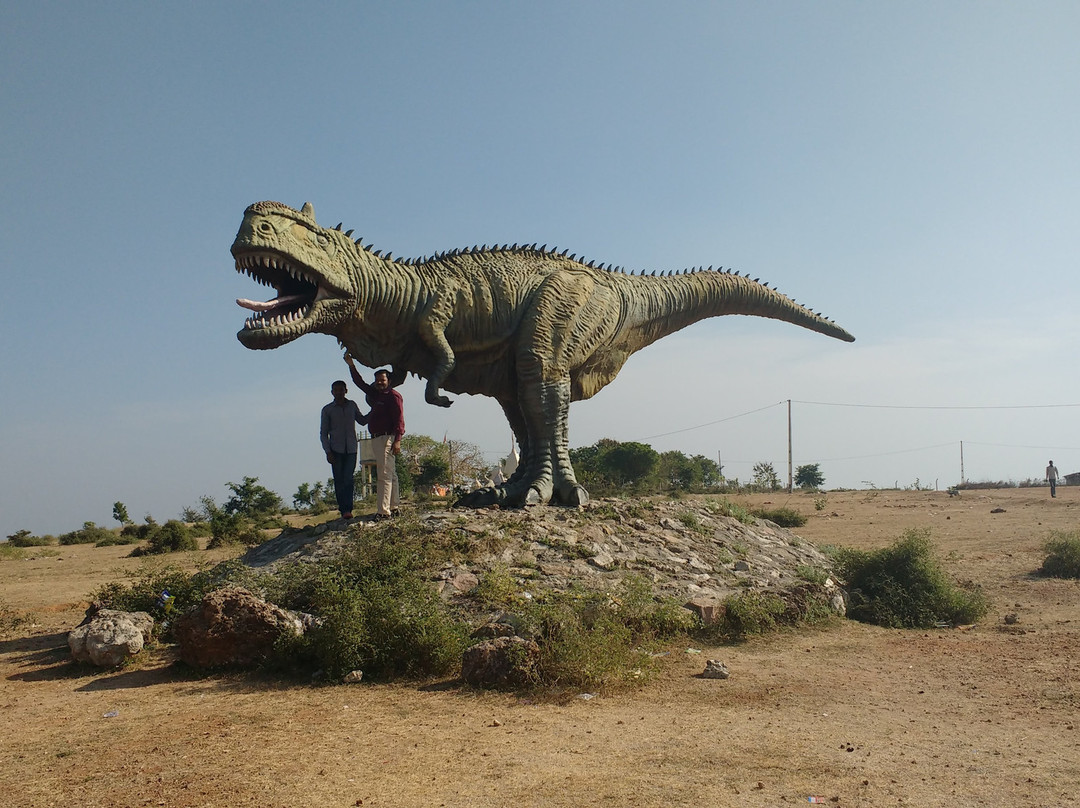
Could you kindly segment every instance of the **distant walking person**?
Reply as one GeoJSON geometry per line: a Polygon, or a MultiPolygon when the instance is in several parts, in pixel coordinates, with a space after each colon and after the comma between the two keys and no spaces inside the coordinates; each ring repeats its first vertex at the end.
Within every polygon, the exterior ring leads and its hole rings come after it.
{"type": "Polygon", "coordinates": [[[328,461],[332,466],[336,500],[341,516],[346,519],[353,519],[354,477],[357,459],[357,440],[355,423],[365,424],[367,419],[352,400],[346,398],[347,388],[345,381],[337,380],[332,383],[331,389],[334,400],[322,409],[320,431],[321,442],[328,461]]]}
{"type": "Polygon", "coordinates": [[[1047,468],[1046,469],[1046,479],[1049,483],[1052,497],[1056,497],[1056,489],[1059,476],[1057,467],[1055,467],[1053,462],[1051,459],[1047,468]]]}
{"type": "Polygon", "coordinates": [[[401,452],[401,440],[405,431],[402,396],[391,386],[390,373],[386,370],[375,370],[374,384],[370,385],[362,379],[350,354],[346,353],[344,359],[349,366],[352,380],[366,395],[366,400],[371,409],[368,418],[368,428],[374,442],[378,489],[376,519],[387,519],[397,511],[399,506],[399,487],[396,469],[396,456],[401,452]]]}

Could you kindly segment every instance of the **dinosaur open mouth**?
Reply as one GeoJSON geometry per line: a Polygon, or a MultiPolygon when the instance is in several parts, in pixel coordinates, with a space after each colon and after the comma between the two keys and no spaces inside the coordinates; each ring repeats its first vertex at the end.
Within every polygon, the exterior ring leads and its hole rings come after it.
{"type": "Polygon", "coordinates": [[[305,330],[296,327],[310,315],[316,303],[330,295],[322,291],[317,278],[313,279],[305,268],[298,266],[281,256],[270,253],[248,253],[237,256],[235,264],[238,272],[246,274],[254,280],[275,290],[278,296],[266,302],[237,298],[237,304],[255,313],[245,321],[244,329],[255,331],[267,329],[305,330]]]}

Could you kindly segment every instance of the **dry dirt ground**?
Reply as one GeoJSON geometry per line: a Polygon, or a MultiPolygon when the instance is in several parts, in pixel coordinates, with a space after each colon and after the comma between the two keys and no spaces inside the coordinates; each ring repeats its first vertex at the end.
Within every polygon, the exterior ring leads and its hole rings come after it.
{"type": "Polygon", "coordinates": [[[824,630],[781,633],[736,646],[672,650],[660,679],[639,690],[548,700],[472,691],[453,682],[307,687],[236,675],[193,677],[161,650],[131,668],[101,673],[69,664],[65,633],[80,621],[88,592],[141,566],[121,548],[64,547],[35,559],[0,559],[0,599],[32,619],[0,637],[0,804],[15,806],[774,806],[821,800],[839,806],[1067,806],[1080,804],[1080,598],[1080,582],[1036,578],[1048,532],[1078,527],[1080,489],[1063,488],[1053,501],[1045,488],[965,493],[952,499],[944,492],[832,492],[823,510],[816,512],[812,496],[776,494],[743,498],[753,504],[792,505],[812,517],[797,533],[815,543],[873,548],[893,542],[908,527],[928,527],[947,570],[984,586],[994,608],[974,629],[887,630],[846,621],[824,630]],[[698,678],[707,658],[722,658],[733,674],[725,681],[698,678]]]}

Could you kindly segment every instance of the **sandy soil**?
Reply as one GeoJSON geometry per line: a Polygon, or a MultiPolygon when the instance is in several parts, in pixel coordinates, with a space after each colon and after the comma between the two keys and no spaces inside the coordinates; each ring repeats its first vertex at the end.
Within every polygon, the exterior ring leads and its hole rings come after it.
{"type": "Polygon", "coordinates": [[[1074,529],[1080,516],[1080,489],[1063,489],[1053,501],[1045,488],[967,493],[952,499],[943,492],[830,492],[825,509],[816,512],[812,495],[746,497],[753,504],[792,505],[812,517],[797,533],[815,543],[872,548],[893,542],[905,528],[928,526],[945,565],[955,575],[984,585],[994,607],[983,623],[968,630],[895,631],[846,622],[825,630],[782,633],[732,647],[672,650],[660,680],[639,690],[549,701],[467,690],[452,682],[386,686],[301,687],[236,676],[195,677],[176,667],[167,649],[119,672],[94,672],[69,664],[65,633],[80,621],[86,596],[94,587],[141,567],[123,548],[68,547],[32,560],[0,559],[0,596],[7,607],[30,612],[33,621],[0,637],[1,803],[16,806],[764,806],[807,804],[810,797],[843,806],[1066,806],[1080,804],[1080,661],[1080,583],[1034,577],[1050,529],[1074,529]],[[733,675],[724,681],[697,678],[707,657],[725,660],[733,675]]]}

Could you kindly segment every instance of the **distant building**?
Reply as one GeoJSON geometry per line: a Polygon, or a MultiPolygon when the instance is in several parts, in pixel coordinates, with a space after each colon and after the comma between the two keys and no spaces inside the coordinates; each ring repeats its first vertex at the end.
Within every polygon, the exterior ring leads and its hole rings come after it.
{"type": "Polygon", "coordinates": [[[1080,485],[1080,472],[1075,472],[1070,474],[1064,475],[1065,485],[1080,485]]]}

